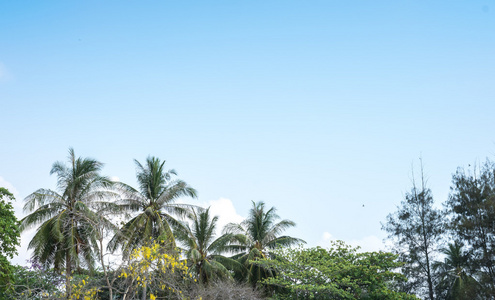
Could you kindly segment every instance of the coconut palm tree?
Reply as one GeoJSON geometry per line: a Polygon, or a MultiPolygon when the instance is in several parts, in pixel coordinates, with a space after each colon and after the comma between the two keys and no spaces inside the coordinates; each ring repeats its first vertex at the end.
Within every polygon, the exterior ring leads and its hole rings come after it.
{"type": "Polygon", "coordinates": [[[450,243],[447,248],[444,248],[440,250],[445,256],[444,262],[435,262],[433,265],[434,270],[438,273],[440,279],[437,288],[437,295],[439,299],[453,300],[484,299],[481,294],[481,286],[477,280],[473,276],[469,275],[469,268],[468,255],[465,254],[462,249],[462,245],[456,242],[457,243],[450,243]]]}
{"type": "Polygon", "coordinates": [[[243,280],[247,277],[248,282],[254,285],[260,280],[274,275],[272,271],[251,263],[251,261],[262,258],[268,258],[273,254],[269,251],[279,246],[289,246],[305,242],[300,239],[287,236],[279,236],[282,232],[296,225],[293,221],[287,220],[276,221],[281,218],[276,214],[276,209],[273,207],[267,210],[265,208],[265,202],[260,202],[256,203],[252,201],[253,206],[250,210],[247,218],[239,224],[233,223],[227,224],[223,233],[232,235],[232,240],[227,247],[231,252],[241,252],[231,258],[236,259],[245,266],[244,272],[236,272],[236,279],[243,280]]]}
{"type": "Polygon", "coordinates": [[[49,189],[39,189],[25,198],[24,212],[31,213],[21,220],[20,230],[25,230],[41,224],[29,244],[29,249],[33,249],[33,259],[47,265],[53,265],[54,269],[60,271],[65,267],[67,296],[71,295],[71,286],[69,278],[74,270],[85,266],[92,269],[95,262],[95,257],[98,246],[95,224],[105,226],[112,223],[108,222],[101,222],[101,218],[96,212],[106,209],[118,211],[118,207],[111,203],[109,198],[116,197],[115,193],[111,191],[112,183],[108,178],[100,175],[103,164],[95,159],[75,157],[74,150],[69,148],[69,166],[59,162],[54,162],[50,174],[57,174],[57,192],[49,189]]]}
{"type": "Polygon", "coordinates": [[[228,269],[239,269],[243,267],[236,260],[220,255],[225,251],[227,243],[232,239],[231,234],[225,234],[215,239],[216,224],[218,220],[217,216],[211,217],[208,209],[200,211],[192,210],[191,223],[183,226],[176,228],[175,233],[176,239],[185,245],[185,255],[190,266],[196,273],[200,282],[206,284],[213,279],[226,279],[231,277],[228,269]]]}
{"type": "Polygon", "coordinates": [[[139,190],[126,185],[122,185],[125,189],[125,195],[120,204],[123,210],[132,213],[138,214],[122,226],[120,233],[116,234],[109,243],[109,248],[112,252],[121,247],[125,255],[129,254],[131,250],[143,245],[153,239],[164,238],[168,243],[171,248],[175,248],[175,240],[172,230],[172,226],[180,226],[181,224],[175,217],[181,218],[187,216],[192,206],[190,205],[174,203],[178,198],[185,196],[196,197],[196,190],[191,187],[181,180],[173,180],[172,176],[178,174],[173,170],[164,170],[165,161],[161,162],[157,157],[148,157],[144,166],[136,160],[135,161],[137,168],[137,179],[139,186],[139,190]]]}

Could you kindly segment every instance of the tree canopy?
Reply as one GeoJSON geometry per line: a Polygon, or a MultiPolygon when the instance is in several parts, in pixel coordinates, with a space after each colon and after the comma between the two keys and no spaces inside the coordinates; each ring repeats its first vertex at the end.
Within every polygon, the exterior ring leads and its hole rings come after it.
{"type": "Polygon", "coordinates": [[[9,192],[6,188],[0,187],[0,254],[6,257],[11,258],[17,253],[17,248],[20,244],[20,231],[18,225],[18,221],[14,213],[13,207],[11,203],[13,201],[15,201],[13,194],[9,192]]]}
{"type": "Polygon", "coordinates": [[[281,299],[374,299],[379,300],[392,299],[416,299],[415,297],[394,289],[394,283],[405,281],[405,277],[396,271],[404,264],[397,261],[397,255],[383,252],[372,252],[358,253],[356,248],[352,248],[341,241],[336,241],[329,250],[320,247],[312,248],[281,248],[275,251],[275,256],[271,259],[265,258],[253,261],[254,264],[273,271],[277,276],[265,278],[262,282],[274,289],[274,294],[281,299]]]}
{"type": "MultiPolygon", "coordinates": [[[[11,202],[15,200],[14,196],[6,188],[0,187],[0,294],[5,292],[11,288],[10,284],[13,280],[13,273],[14,269],[8,259],[13,257],[17,252],[17,248],[20,244],[20,236],[19,223],[15,215],[11,202]]],[[[4,297],[0,295],[0,300],[4,297]]]]}

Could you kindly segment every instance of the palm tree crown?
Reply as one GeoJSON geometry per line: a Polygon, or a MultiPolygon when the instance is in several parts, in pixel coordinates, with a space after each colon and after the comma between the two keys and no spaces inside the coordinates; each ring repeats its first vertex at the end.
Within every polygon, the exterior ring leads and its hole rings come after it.
{"type": "Polygon", "coordinates": [[[439,251],[445,255],[444,262],[434,262],[433,267],[440,276],[440,280],[437,286],[438,296],[439,299],[455,300],[482,299],[481,292],[481,286],[477,280],[473,276],[469,275],[469,266],[468,255],[465,254],[462,249],[462,245],[456,242],[457,243],[450,243],[447,248],[443,248],[439,251]]]}
{"type": "Polygon", "coordinates": [[[211,279],[220,278],[229,278],[230,276],[228,269],[239,268],[242,266],[236,261],[220,254],[225,251],[227,244],[231,238],[231,234],[225,234],[215,239],[216,224],[218,220],[217,216],[211,217],[208,209],[199,211],[195,210],[192,211],[191,224],[184,224],[184,226],[177,228],[175,232],[177,240],[183,243],[186,247],[185,252],[188,261],[198,276],[201,283],[208,283],[211,279]]]}
{"type": "Polygon", "coordinates": [[[186,216],[190,210],[191,205],[173,203],[180,197],[185,196],[196,197],[196,190],[189,186],[184,181],[178,180],[173,180],[172,176],[177,174],[174,170],[165,171],[164,167],[165,161],[161,162],[157,157],[148,157],[144,166],[136,160],[137,172],[138,190],[124,184],[126,191],[124,200],[122,200],[121,207],[128,212],[137,212],[138,214],[125,224],[121,230],[120,234],[115,235],[109,244],[109,248],[113,251],[119,247],[123,247],[124,253],[128,254],[130,250],[142,245],[151,239],[156,239],[161,236],[170,242],[171,247],[175,247],[175,240],[172,231],[171,226],[180,225],[179,221],[175,219],[175,216],[182,217],[186,216]]]}
{"type": "Polygon", "coordinates": [[[265,277],[272,276],[271,271],[250,263],[250,261],[260,258],[268,258],[270,254],[269,250],[273,249],[279,246],[289,246],[304,242],[303,240],[287,236],[279,236],[284,231],[296,225],[293,221],[287,220],[277,221],[281,218],[276,214],[276,209],[273,207],[267,210],[265,208],[265,203],[261,202],[255,203],[253,200],[253,205],[247,218],[239,224],[231,223],[226,226],[224,233],[232,234],[233,238],[229,245],[228,249],[233,252],[241,252],[235,256],[246,268],[248,274],[237,274],[237,278],[243,277],[247,276],[248,281],[253,284],[265,277]]]}

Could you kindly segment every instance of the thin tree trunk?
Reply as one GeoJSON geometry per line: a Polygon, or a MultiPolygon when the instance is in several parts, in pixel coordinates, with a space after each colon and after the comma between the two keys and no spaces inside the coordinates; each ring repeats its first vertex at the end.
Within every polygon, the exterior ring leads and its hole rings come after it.
{"type": "MultiPolygon", "coordinates": [[[[425,228],[425,222],[424,209],[422,206],[422,211],[421,215],[422,225],[423,240],[424,246],[424,252],[426,260],[427,278],[429,297],[430,300],[434,300],[434,294],[432,278],[430,266],[429,254],[428,244],[428,240],[425,228]]],[[[424,191],[424,186],[423,189],[424,191]]]]}
{"type": "MultiPolygon", "coordinates": [[[[421,213],[422,231],[424,247],[424,252],[426,260],[427,278],[428,287],[429,295],[430,300],[434,300],[434,295],[432,278],[430,264],[430,259],[429,257],[430,253],[428,245],[428,235],[426,231],[425,217],[425,212],[428,208],[425,197],[425,193],[426,189],[424,175],[422,159],[420,157],[421,167],[421,200],[420,198],[421,204],[421,213]]],[[[418,197],[418,195],[415,196],[418,197]]]]}
{"type": "Polygon", "coordinates": [[[127,300],[127,296],[129,295],[130,291],[132,291],[132,288],[131,288],[134,281],[134,279],[132,279],[130,284],[126,287],[123,298],[122,300],[127,300]]]}
{"type": "Polygon", "coordinates": [[[142,295],[141,299],[144,300],[146,300],[147,289],[147,285],[145,284],[144,283],[143,292],[142,290],[142,295]]]}
{"type": "Polygon", "coordinates": [[[434,296],[433,285],[431,273],[429,259],[428,254],[426,255],[427,273],[427,277],[429,292],[429,296],[430,300],[434,300],[434,296]]]}
{"type": "Polygon", "coordinates": [[[112,285],[111,285],[109,280],[108,275],[104,261],[103,254],[103,248],[102,239],[101,236],[99,240],[100,246],[100,258],[102,266],[109,291],[110,300],[113,300],[113,290],[112,285]]]}

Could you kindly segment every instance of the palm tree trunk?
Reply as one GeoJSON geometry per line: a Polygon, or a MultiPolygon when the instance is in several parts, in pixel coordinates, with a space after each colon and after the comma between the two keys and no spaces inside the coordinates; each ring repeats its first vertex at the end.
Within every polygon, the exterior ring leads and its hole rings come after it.
{"type": "Polygon", "coordinates": [[[70,255],[68,251],[66,253],[66,295],[67,299],[69,299],[71,295],[71,280],[70,276],[71,274],[71,264],[70,255]]]}

